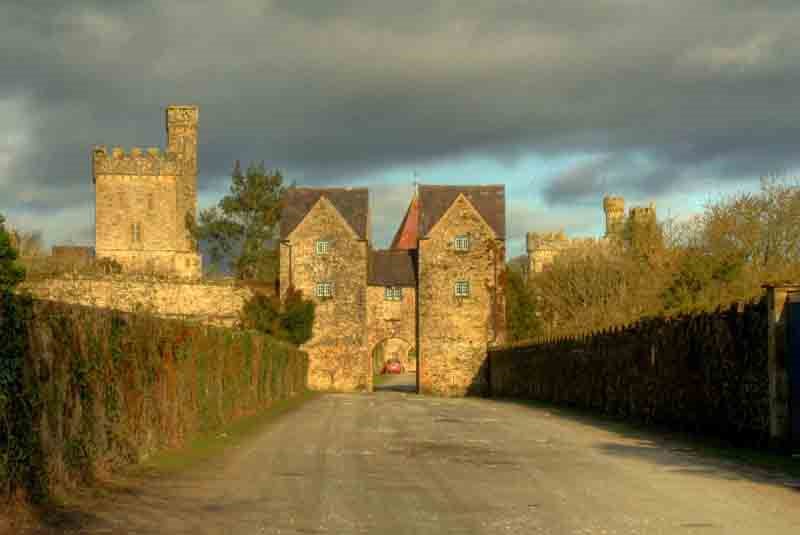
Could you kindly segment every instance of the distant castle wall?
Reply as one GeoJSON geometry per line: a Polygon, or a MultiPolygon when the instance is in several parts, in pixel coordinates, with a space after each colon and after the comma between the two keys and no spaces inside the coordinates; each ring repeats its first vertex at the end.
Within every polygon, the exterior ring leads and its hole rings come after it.
{"type": "Polygon", "coordinates": [[[196,215],[197,146],[198,107],[194,106],[169,106],[166,111],[167,127],[167,152],[162,152],[157,146],[144,151],[135,147],[128,153],[118,146],[108,152],[104,146],[94,147],[92,161],[96,196],[95,239],[97,258],[112,258],[129,271],[155,271],[197,278],[201,273],[201,259],[194,249],[185,224],[186,215],[196,215]]]}
{"type": "MultiPolygon", "coordinates": [[[[592,238],[568,238],[562,229],[561,231],[540,233],[530,232],[526,234],[526,248],[528,256],[528,271],[529,275],[543,272],[551,266],[557,256],[568,250],[599,242],[592,238]]],[[[603,200],[603,207],[605,218],[605,234],[599,243],[624,240],[626,223],[645,226],[656,222],[656,211],[655,204],[651,202],[648,206],[631,207],[626,219],[624,198],[619,196],[606,196],[603,200]]]]}
{"type": "MultiPolygon", "coordinates": [[[[159,317],[184,319],[222,326],[234,326],[245,303],[257,290],[231,280],[211,281],[169,280],[143,276],[138,277],[128,273],[103,277],[84,277],[76,275],[26,282],[24,286],[37,298],[86,306],[114,309],[126,312],[149,312],[159,317]]],[[[258,293],[264,293],[265,289],[258,289],[258,293]]]]}

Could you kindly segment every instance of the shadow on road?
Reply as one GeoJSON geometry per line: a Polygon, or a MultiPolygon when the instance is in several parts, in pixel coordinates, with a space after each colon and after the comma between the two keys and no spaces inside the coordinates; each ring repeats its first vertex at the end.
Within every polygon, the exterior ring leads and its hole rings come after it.
{"type": "Polygon", "coordinates": [[[392,392],[417,393],[416,374],[410,373],[404,374],[390,375],[381,375],[376,377],[374,387],[374,392],[392,392]]]}
{"type": "Polygon", "coordinates": [[[674,430],[666,427],[616,419],[584,410],[559,406],[545,402],[511,399],[493,399],[494,402],[519,405],[544,414],[553,416],[615,434],[628,443],[622,443],[611,440],[595,442],[592,447],[608,455],[637,459],[661,466],[667,472],[693,474],[729,480],[746,480],[789,488],[800,493],[800,458],[768,450],[737,445],[718,437],[674,430]]]}

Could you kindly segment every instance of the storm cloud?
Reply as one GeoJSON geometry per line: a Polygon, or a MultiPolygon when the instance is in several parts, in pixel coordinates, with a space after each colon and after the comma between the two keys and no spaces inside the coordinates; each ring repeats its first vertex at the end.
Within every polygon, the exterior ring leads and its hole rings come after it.
{"type": "MultiPolygon", "coordinates": [[[[691,0],[436,1],[292,0],[217,2],[162,1],[5,2],[0,7],[0,208],[31,221],[44,214],[71,213],[93,199],[88,154],[92,144],[151,146],[164,143],[163,108],[171,102],[200,105],[200,185],[205,192],[221,188],[234,160],[263,160],[304,184],[351,184],[394,168],[441,163],[471,155],[512,164],[524,155],[552,158],[581,157],[567,170],[536,176],[531,184],[554,209],[589,200],[606,190],[642,197],[665,195],[701,180],[714,185],[797,167],[800,111],[796,96],[800,80],[800,5],[797,1],[691,0]]],[[[491,176],[483,182],[504,182],[504,176],[491,176]]]]}

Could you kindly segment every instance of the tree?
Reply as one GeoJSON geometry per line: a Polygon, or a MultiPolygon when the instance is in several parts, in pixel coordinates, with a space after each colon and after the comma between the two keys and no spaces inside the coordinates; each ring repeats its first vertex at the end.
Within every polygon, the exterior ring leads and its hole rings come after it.
{"type": "Polygon", "coordinates": [[[11,235],[5,228],[5,218],[0,214],[0,293],[9,293],[20,283],[25,279],[25,270],[17,263],[18,255],[17,250],[15,249],[11,235]]]}
{"type": "Polygon", "coordinates": [[[508,341],[513,342],[533,338],[542,333],[541,324],[537,316],[535,298],[525,283],[524,277],[519,270],[510,266],[507,270],[506,303],[506,310],[508,341]]]}
{"type": "Polygon", "coordinates": [[[278,297],[258,294],[250,298],[245,304],[242,311],[242,327],[254,329],[292,343],[298,346],[306,342],[312,337],[315,314],[315,304],[310,300],[304,299],[301,292],[289,287],[282,306],[278,297]]]}
{"type": "Polygon", "coordinates": [[[217,206],[201,211],[197,223],[191,215],[187,216],[187,226],[196,244],[202,242],[208,246],[212,262],[218,267],[223,261],[231,260],[233,270],[237,278],[251,280],[274,280],[277,275],[278,257],[275,248],[277,226],[280,218],[282,197],[285,190],[282,174],[278,171],[266,171],[263,162],[257,165],[251,163],[243,175],[238,160],[232,170],[230,193],[221,199],[217,206]]]}

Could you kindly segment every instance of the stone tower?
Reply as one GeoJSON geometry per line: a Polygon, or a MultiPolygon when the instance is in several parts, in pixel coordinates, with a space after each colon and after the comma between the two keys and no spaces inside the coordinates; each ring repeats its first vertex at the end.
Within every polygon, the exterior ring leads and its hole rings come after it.
{"type": "Polygon", "coordinates": [[[526,234],[526,240],[528,259],[528,272],[529,276],[543,271],[552,264],[556,256],[563,251],[570,247],[571,242],[562,230],[558,232],[538,233],[530,232],[526,234]]]}
{"type": "MultiPolygon", "coordinates": [[[[180,228],[185,228],[184,222],[187,214],[196,217],[197,195],[197,131],[199,110],[197,106],[171,105],[166,108],[167,152],[174,154],[181,160],[181,175],[178,179],[177,204],[177,214],[178,220],[175,224],[180,228]]],[[[191,249],[191,242],[188,232],[185,232],[179,243],[183,249],[191,249]]]]}
{"type": "Polygon", "coordinates": [[[110,154],[103,145],[93,148],[92,167],[96,198],[95,213],[96,253],[98,258],[110,258],[121,264],[125,270],[152,272],[196,278],[201,275],[201,258],[193,248],[185,222],[187,213],[194,215],[196,211],[197,183],[197,136],[198,108],[194,106],[169,106],[166,111],[167,149],[164,153],[157,146],[143,151],[135,146],[128,154],[121,147],[113,147],[110,154]]]}
{"type": "Polygon", "coordinates": [[[603,200],[603,206],[605,214],[606,231],[605,238],[621,237],[623,231],[625,218],[624,203],[624,198],[616,196],[605,196],[603,200]]]}
{"type": "Polygon", "coordinates": [[[630,209],[629,218],[632,225],[644,227],[648,225],[653,225],[656,221],[656,210],[655,203],[651,202],[646,206],[634,207],[630,209]]]}

